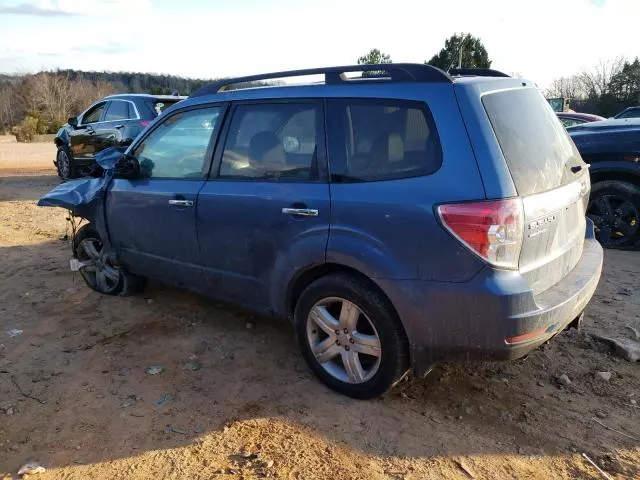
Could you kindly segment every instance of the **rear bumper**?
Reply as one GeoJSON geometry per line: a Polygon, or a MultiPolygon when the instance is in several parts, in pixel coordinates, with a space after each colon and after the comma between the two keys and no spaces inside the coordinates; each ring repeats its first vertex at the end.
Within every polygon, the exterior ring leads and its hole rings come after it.
{"type": "Polygon", "coordinates": [[[572,271],[559,282],[541,294],[535,295],[518,272],[484,268],[471,282],[457,283],[379,281],[380,285],[389,295],[405,325],[410,340],[413,365],[418,374],[425,372],[431,365],[444,361],[481,359],[506,360],[522,357],[561,331],[580,316],[593,295],[601,275],[603,252],[593,233],[593,224],[589,220],[582,256],[572,271]]]}

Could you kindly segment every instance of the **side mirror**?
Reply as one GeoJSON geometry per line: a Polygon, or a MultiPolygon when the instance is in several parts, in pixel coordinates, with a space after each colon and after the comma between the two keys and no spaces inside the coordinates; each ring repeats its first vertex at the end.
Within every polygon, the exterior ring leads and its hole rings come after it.
{"type": "Polygon", "coordinates": [[[78,125],[78,118],[76,117],[70,117],[68,120],[68,124],[72,126],[73,127],[77,127],[78,125]]]}
{"type": "Polygon", "coordinates": [[[114,178],[129,179],[131,180],[140,178],[140,165],[137,159],[133,155],[124,154],[116,163],[114,169],[114,178]]]}

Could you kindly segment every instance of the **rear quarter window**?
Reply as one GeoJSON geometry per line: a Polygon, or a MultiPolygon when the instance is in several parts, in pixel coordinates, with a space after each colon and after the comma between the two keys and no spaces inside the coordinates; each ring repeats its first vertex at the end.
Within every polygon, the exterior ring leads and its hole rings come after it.
{"type": "Polygon", "coordinates": [[[519,195],[527,195],[552,189],[563,185],[575,179],[569,167],[583,164],[581,157],[556,114],[538,90],[531,87],[493,92],[482,96],[482,102],[504,156],[519,195]]]}
{"type": "Polygon", "coordinates": [[[330,99],[328,103],[328,122],[329,156],[332,182],[363,182],[395,179],[427,175],[438,170],[442,162],[442,152],[439,139],[431,113],[425,103],[385,99],[330,99]]]}
{"type": "Polygon", "coordinates": [[[156,115],[157,116],[158,116],[167,109],[177,103],[177,101],[172,101],[164,100],[162,101],[158,101],[154,102],[154,111],[156,115]]]}

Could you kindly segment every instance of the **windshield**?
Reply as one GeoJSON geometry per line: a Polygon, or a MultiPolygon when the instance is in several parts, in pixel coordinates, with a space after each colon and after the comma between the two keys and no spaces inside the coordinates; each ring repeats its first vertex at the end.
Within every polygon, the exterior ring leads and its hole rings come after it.
{"type": "Polygon", "coordinates": [[[482,101],[505,158],[515,185],[519,195],[526,195],[556,188],[573,180],[570,167],[584,164],[575,146],[550,106],[538,90],[531,88],[523,88],[492,93],[483,96],[482,101]]]}

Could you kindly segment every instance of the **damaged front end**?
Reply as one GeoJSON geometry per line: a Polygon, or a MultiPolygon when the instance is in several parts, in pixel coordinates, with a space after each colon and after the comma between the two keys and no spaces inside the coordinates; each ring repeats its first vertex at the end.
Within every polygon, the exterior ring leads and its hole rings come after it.
{"type": "Polygon", "coordinates": [[[62,183],[42,197],[38,202],[38,206],[47,206],[64,208],[70,211],[73,216],[85,218],[90,221],[96,221],[96,212],[103,203],[104,196],[112,179],[117,173],[137,169],[134,164],[124,152],[125,148],[110,147],[96,154],[96,162],[103,172],[99,178],[82,178],[62,183]]]}
{"type": "MultiPolygon", "coordinates": [[[[76,223],[75,218],[85,219],[90,222],[99,235],[105,247],[109,247],[109,239],[104,210],[106,194],[113,178],[137,178],[139,174],[139,166],[136,159],[127,155],[124,148],[110,147],[96,154],[96,162],[103,171],[102,176],[95,178],[83,178],[69,181],[61,184],[43,196],[38,202],[38,206],[60,207],[69,210],[73,236],[75,239],[76,229],[76,223]]],[[[76,265],[76,270],[82,266],[76,265]]]]}
{"type": "Polygon", "coordinates": [[[51,206],[67,209],[70,213],[68,219],[71,226],[73,256],[70,260],[70,269],[81,273],[90,287],[102,293],[113,294],[113,291],[130,290],[132,277],[125,275],[119,268],[115,253],[110,244],[105,211],[107,193],[113,178],[124,178],[133,179],[139,177],[139,166],[136,159],[127,155],[124,148],[111,147],[102,151],[96,155],[96,162],[102,170],[102,176],[95,178],[83,178],[62,183],[42,197],[38,202],[38,206],[51,206]],[[89,229],[78,229],[84,218],[90,223],[89,229]]]}

